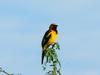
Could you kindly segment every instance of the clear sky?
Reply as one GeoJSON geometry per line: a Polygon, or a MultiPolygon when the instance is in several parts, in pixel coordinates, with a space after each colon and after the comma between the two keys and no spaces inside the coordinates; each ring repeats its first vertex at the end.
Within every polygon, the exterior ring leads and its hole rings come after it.
{"type": "Polygon", "coordinates": [[[58,31],[59,29],[59,36],[58,41],[61,47],[60,55],[60,59],[62,64],[62,75],[100,75],[100,0],[0,0],[0,66],[2,66],[7,72],[12,73],[20,73],[23,75],[44,75],[40,62],[41,62],[41,41],[42,37],[50,24],[54,22],[58,24],[59,24],[58,31]]]}

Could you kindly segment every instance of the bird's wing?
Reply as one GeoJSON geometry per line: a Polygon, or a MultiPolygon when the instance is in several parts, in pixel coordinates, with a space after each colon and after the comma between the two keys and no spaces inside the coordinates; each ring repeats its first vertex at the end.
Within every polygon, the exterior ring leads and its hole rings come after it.
{"type": "Polygon", "coordinates": [[[48,32],[47,30],[42,40],[42,48],[44,48],[44,47],[47,43],[51,36],[50,31],[49,29],[48,32]]]}
{"type": "Polygon", "coordinates": [[[48,41],[50,38],[51,37],[50,30],[46,31],[45,35],[44,35],[41,43],[42,45],[42,57],[41,64],[43,64],[43,62],[45,54],[44,49],[45,45],[47,45],[48,41]]]}

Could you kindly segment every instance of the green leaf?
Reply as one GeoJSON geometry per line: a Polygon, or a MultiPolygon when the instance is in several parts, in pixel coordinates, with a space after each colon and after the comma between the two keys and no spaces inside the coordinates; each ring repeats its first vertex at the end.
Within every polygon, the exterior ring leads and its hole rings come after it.
{"type": "Polygon", "coordinates": [[[58,58],[57,51],[58,49],[59,51],[60,47],[58,43],[54,43],[53,45],[49,47],[45,50],[45,54],[46,60],[45,64],[42,64],[46,66],[44,68],[46,71],[47,67],[50,67],[52,69],[48,70],[47,74],[50,75],[61,75],[60,68],[61,70],[61,64],[58,58]],[[47,65],[50,64],[49,66],[47,65]]]}

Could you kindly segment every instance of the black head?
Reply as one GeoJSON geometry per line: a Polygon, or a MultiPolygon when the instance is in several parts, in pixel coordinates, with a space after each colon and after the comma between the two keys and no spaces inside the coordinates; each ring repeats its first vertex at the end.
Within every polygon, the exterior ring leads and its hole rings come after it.
{"type": "Polygon", "coordinates": [[[54,23],[52,23],[49,27],[50,30],[56,30],[58,25],[54,23]]]}

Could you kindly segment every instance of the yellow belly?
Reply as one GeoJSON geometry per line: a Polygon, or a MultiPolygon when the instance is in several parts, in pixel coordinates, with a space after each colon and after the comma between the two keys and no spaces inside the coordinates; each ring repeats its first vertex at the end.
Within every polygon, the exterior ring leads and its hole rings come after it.
{"type": "Polygon", "coordinates": [[[55,43],[58,36],[58,35],[55,31],[51,31],[50,35],[51,33],[51,36],[48,42],[50,44],[55,43]]]}

